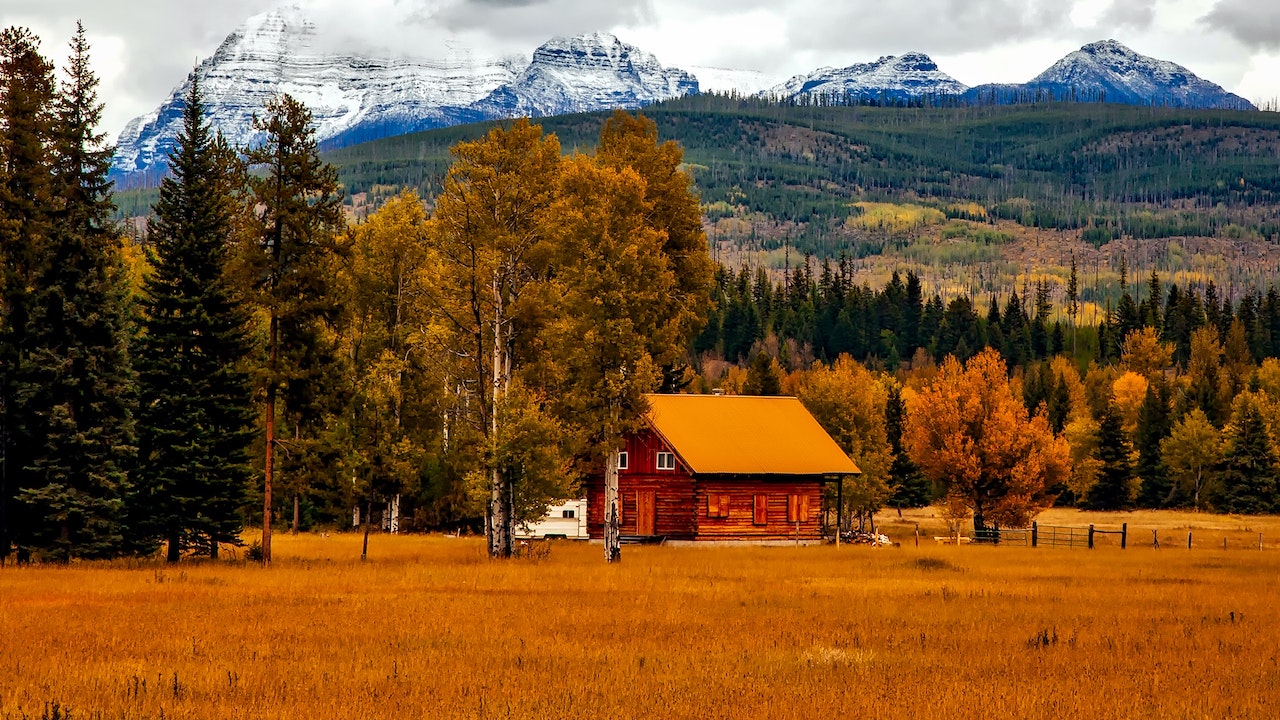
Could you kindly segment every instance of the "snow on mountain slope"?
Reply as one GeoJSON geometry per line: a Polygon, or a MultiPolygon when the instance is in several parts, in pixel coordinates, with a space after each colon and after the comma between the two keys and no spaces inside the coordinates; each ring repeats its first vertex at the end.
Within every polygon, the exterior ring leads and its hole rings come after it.
{"type": "Polygon", "coordinates": [[[1143,105],[1167,105],[1183,107],[1251,110],[1256,109],[1251,103],[1213,83],[1202,79],[1181,65],[1138,54],[1114,39],[1089,44],[1069,54],[1024,85],[985,85],[970,89],[964,99],[979,102],[1008,103],[1031,97],[1051,97],[1059,99],[1071,97],[1104,99],[1108,102],[1143,105]]]}
{"type": "Polygon", "coordinates": [[[697,79],[683,70],[663,67],[655,57],[606,33],[592,33],[573,37],[553,39],[536,50],[531,63],[513,82],[497,89],[475,107],[485,114],[497,117],[537,117],[614,108],[632,108],[700,91],[697,79]]]}
{"type": "Polygon", "coordinates": [[[896,100],[931,95],[957,95],[964,92],[968,87],[941,71],[933,60],[922,53],[910,52],[900,56],[884,56],[873,62],[856,64],[843,68],[823,68],[806,75],[799,75],[766,91],[763,95],[784,98],[793,98],[799,95],[849,95],[873,98],[887,97],[896,100]]]}
{"type": "Polygon", "coordinates": [[[1145,104],[1153,101],[1197,107],[1211,107],[1241,109],[1254,109],[1248,101],[1227,92],[1220,86],[1200,78],[1186,68],[1171,62],[1148,57],[1137,53],[1115,40],[1107,40],[1086,45],[1070,54],[1030,81],[1030,86],[1071,87],[1105,91],[1108,101],[1145,104]]]}
{"type": "MultiPolygon", "coordinates": [[[[331,53],[316,47],[315,27],[298,6],[289,6],[254,16],[225,39],[216,52],[197,67],[211,123],[235,144],[251,144],[256,139],[251,120],[276,93],[289,93],[310,109],[316,122],[318,139],[325,140],[364,123],[400,123],[410,121],[426,127],[453,124],[453,115],[519,75],[527,64],[523,59],[478,57],[465,50],[443,47],[438,58],[383,58],[331,53]]],[[[131,121],[120,134],[114,168],[127,173],[164,163],[180,127],[183,98],[189,90],[189,79],[177,88],[157,111],[131,121]]]]}

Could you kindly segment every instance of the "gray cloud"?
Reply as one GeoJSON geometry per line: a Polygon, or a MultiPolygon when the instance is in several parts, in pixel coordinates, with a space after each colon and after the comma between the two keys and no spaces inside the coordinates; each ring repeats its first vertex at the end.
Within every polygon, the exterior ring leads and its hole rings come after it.
{"type": "Polygon", "coordinates": [[[434,15],[435,19],[454,32],[478,31],[505,43],[524,43],[529,51],[554,36],[569,35],[653,22],[655,18],[652,3],[647,0],[472,0],[449,4],[434,15]]]}
{"type": "Polygon", "coordinates": [[[100,0],[6,0],[1,25],[26,25],[42,37],[44,54],[59,63],[67,54],[67,46],[78,18],[82,21],[89,36],[95,70],[103,80],[100,93],[106,104],[103,129],[114,136],[129,118],[159,105],[162,99],[182,81],[199,60],[211,54],[225,36],[249,16],[264,9],[270,0],[219,0],[215,2],[175,2],[171,0],[131,0],[126,13],[119,4],[100,0]]]}
{"type": "Polygon", "coordinates": [[[1070,5],[1059,0],[914,0],[910,2],[885,3],[881,0],[855,0],[839,4],[838,9],[825,2],[805,2],[799,12],[792,14],[788,34],[796,47],[838,51],[856,48],[870,54],[896,54],[909,49],[941,54],[975,51],[1010,42],[1061,34],[1064,28],[1070,28],[1070,5]]]}
{"type": "Polygon", "coordinates": [[[1153,25],[1156,15],[1156,0],[1113,0],[1111,5],[1095,25],[1099,30],[1127,29],[1132,30],[1146,30],[1153,25]]]}
{"type": "Polygon", "coordinates": [[[1280,4],[1255,0],[1219,0],[1212,10],[1202,18],[1201,22],[1210,28],[1227,33],[1250,48],[1261,50],[1273,50],[1280,49],[1280,4]]]}

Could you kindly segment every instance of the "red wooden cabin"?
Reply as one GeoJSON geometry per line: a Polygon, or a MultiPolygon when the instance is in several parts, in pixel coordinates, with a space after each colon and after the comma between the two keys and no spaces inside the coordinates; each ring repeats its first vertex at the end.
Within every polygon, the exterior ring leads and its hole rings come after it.
{"type": "MultiPolygon", "coordinates": [[[[796,398],[707,395],[650,395],[646,429],[627,437],[618,462],[622,536],[656,537],[677,541],[813,541],[821,538],[823,485],[861,472],[796,398]]],[[[604,479],[602,470],[587,479],[588,531],[591,539],[603,538],[604,479]]]]}

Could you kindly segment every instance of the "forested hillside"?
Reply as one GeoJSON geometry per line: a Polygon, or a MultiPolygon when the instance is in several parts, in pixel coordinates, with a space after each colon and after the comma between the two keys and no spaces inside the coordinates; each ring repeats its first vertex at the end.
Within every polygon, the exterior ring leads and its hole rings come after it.
{"type": "MultiPolygon", "coordinates": [[[[658,124],[660,137],[680,142],[701,199],[714,255],[731,266],[760,265],[780,271],[806,253],[834,260],[847,255],[876,282],[885,282],[893,270],[915,269],[928,286],[949,294],[1016,290],[1030,267],[1052,275],[1058,295],[1074,256],[1088,279],[1082,290],[1086,301],[1118,300],[1117,270],[1122,255],[1136,268],[1160,270],[1191,284],[1214,278],[1222,288],[1259,286],[1280,267],[1280,258],[1271,242],[1280,236],[1280,163],[1280,116],[1272,113],[1151,108],[1099,103],[1031,103],[1009,106],[885,107],[785,103],[707,95],[660,103],[645,110],[658,124]]],[[[337,166],[352,212],[362,217],[406,187],[431,200],[439,191],[453,144],[482,136],[493,124],[477,124],[396,137],[329,152],[324,158],[337,166]]],[[[592,152],[604,114],[546,118],[540,124],[561,139],[564,152],[592,152]]],[[[135,189],[116,196],[122,216],[144,215],[155,192],[135,189]]]]}
{"type": "MultiPolygon", "coordinates": [[[[875,252],[877,247],[844,230],[845,220],[858,214],[851,201],[919,201],[957,217],[972,217],[971,202],[983,207],[977,215],[1015,220],[1025,226],[1084,231],[1086,240],[1099,244],[1122,235],[1149,238],[1247,233],[1273,239],[1280,231],[1274,204],[1280,185],[1280,168],[1274,160],[1280,147],[1280,116],[1270,113],[1183,110],[1083,103],[1045,103],[998,107],[894,108],[858,106],[809,106],[699,95],[656,105],[644,111],[657,122],[661,136],[681,143],[711,219],[760,214],[765,229],[752,238],[768,249],[789,235],[796,249],[822,254],[875,252]]],[[[351,195],[377,194],[387,186],[412,185],[429,197],[438,189],[451,144],[486,131],[484,124],[408,135],[330,152],[351,195]]],[[[561,138],[566,150],[592,148],[603,114],[549,118],[541,124],[561,138]]]]}

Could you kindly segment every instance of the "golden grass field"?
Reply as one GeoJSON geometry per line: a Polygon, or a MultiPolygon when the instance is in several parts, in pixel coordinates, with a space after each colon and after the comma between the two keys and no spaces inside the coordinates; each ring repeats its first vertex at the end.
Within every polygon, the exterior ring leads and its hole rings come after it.
{"type": "MultiPolygon", "coordinates": [[[[1280,535],[1280,521],[1148,512],[1129,517],[1181,540],[1156,551],[1145,545],[1084,550],[938,546],[932,539],[914,546],[914,522],[940,527],[927,509],[904,517],[883,513],[880,524],[902,547],[625,547],[622,565],[605,566],[600,546],[559,542],[544,560],[488,561],[478,540],[432,536],[372,537],[369,562],[360,563],[357,535],[277,535],[275,567],[268,571],[240,562],[90,564],[0,569],[0,719],[51,717],[52,702],[69,718],[1083,718],[1280,718],[1280,543],[1256,550],[1256,532],[1280,535]],[[1187,525],[1206,535],[1205,548],[1185,549],[1187,525]]],[[[1116,516],[1051,510],[1040,522],[1119,524],[1116,516]]]]}

